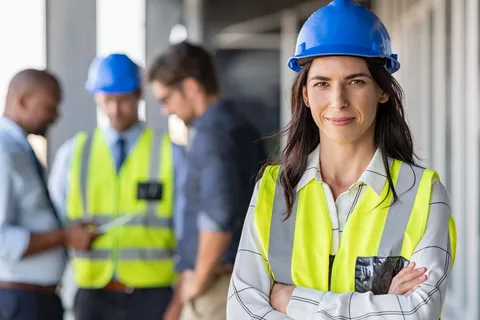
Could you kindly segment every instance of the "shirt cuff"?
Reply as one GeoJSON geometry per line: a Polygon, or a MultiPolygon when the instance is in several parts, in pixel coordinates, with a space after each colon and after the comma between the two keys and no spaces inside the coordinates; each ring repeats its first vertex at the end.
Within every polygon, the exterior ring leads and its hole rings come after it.
{"type": "Polygon", "coordinates": [[[326,292],[319,291],[312,289],[301,287],[296,287],[293,292],[288,305],[287,306],[287,315],[294,319],[300,319],[307,318],[308,316],[317,312],[319,303],[326,292]]]}
{"type": "Polygon", "coordinates": [[[220,224],[219,224],[207,214],[205,212],[201,212],[199,213],[198,222],[198,228],[200,231],[213,232],[225,232],[221,226],[220,224]]]}
{"type": "Polygon", "coordinates": [[[2,244],[2,249],[0,249],[0,255],[4,257],[9,260],[17,261],[21,259],[25,253],[28,247],[30,240],[30,232],[23,228],[13,226],[9,226],[2,230],[0,229],[1,234],[0,237],[4,242],[2,244]]]}

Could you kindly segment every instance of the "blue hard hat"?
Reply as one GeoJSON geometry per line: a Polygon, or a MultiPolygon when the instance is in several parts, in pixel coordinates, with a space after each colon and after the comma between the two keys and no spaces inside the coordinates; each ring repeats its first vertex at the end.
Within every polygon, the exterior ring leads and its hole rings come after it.
{"type": "Polygon", "coordinates": [[[334,0],[328,5],[319,9],[310,16],[301,28],[297,40],[295,55],[289,59],[288,65],[294,72],[301,71],[303,59],[332,55],[342,55],[386,59],[386,69],[392,74],[400,68],[397,55],[392,53],[391,46],[391,39],[385,26],[373,12],[350,0],[334,0]]]}
{"type": "Polygon", "coordinates": [[[88,92],[95,94],[101,92],[108,94],[127,94],[137,91],[141,86],[141,80],[140,67],[127,56],[128,55],[115,53],[104,57],[96,57],[92,62],[89,69],[87,81],[85,85],[88,92]]]}

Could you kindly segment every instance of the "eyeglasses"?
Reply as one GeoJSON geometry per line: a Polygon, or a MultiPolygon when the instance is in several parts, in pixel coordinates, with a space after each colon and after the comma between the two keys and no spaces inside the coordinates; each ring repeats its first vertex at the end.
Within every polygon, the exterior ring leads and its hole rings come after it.
{"type": "Polygon", "coordinates": [[[169,90],[166,95],[162,97],[158,97],[157,101],[158,99],[159,104],[164,105],[168,104],[168,103],[171,98],[172,94],[176,91],[180,90],[181,92],[183,89],[183,85],[182,87],[183,81],[184,80],[180,80],[169,86],[170,89],[169,90]]]}

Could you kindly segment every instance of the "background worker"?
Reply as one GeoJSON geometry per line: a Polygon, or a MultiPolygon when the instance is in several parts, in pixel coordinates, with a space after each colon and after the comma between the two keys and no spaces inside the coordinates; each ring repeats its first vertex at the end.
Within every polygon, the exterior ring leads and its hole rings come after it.
{"type": "Polygon", "coordinates": [[[183,222],[179,241],[177,270],[181,273],[181,278],[172,303],[167,314],[167,319],[177,319],[182,312],[181,319],[205,319],[214,320],[226,318],[226,305],[228,285],[245,214],[254,185],[254,176],[266,157],[259,133],[235,108],[232,103],[222,98],[213,57],[202,47],[184,42],[173,46],[156,58],[152,63],[148,73],[148,77],[155,95],[166,113],[175,115],[187,125],[189,138],[186,154],[186,178],[184,176],[185,208],[175,212],[184,216],[176,219],[183,222]]]}
{"type": "Polygon", "coordinates": [[[31,134],[44,136],[49,128],[58,118],[58,106],[61,100],[61,91],[58,80],[49,72],[41,70],[27,69],[16,74],[10,82],[6,99],[4,115],[0,119],[0,294],[0,319],[33,320],[63,320],[63,309],[60,299],[56,293],[66,262],[65,248],[68,239],[66,230],[62,230],[62,225],[50,200],[42,167],[26,137],[31,134]]]}
{"type": "Polygon", "coordinates": [[[68,222],[93,222],[98,227],[82,245],[73,251],[73,269],[78,290],[74,304],[74,312],[76,320],[99,319],[161,319],[172,295],[171,285],[174,280],[173,253],[175,242],[172,226],[172,215],[174,191],[174,171],[173,158],[174,148],[168,136],[158,134],[138,120],[138,106],[141,96],[141,69],[127,56],[120,53],[94,59],[90,67],[85,88],[94,96],[97,104],[109,119],[109,125],[104,129],[98,128],[92,133],[79,133],[60,148],[54,161],[50,179],[51,193],[57,205],[64,213],[68,222]],[[102,226],[120,217],[131,217],[120,225],[103,231],[102,226]]]}
{"type": "Polygon", "coordinates": [[[401,88],[392,75],[400,68],[397,55],[392,53],[388,31],[375,14],[352,0],[335,0],[311,15],[300,31],[294,56],[287,63],[297,73],[292,88],[292,119],[288,126],[288,139],[279,165],[266,167],[253,195],[247,215],[229,292],[228,319],[262,318],[269,319],[368,319],[407,320],[440,319],[450,275],[455,260],[456,240],[455,226],[450,210],[448,195],[436,172],[416,165],[412,136],[405,118],[401,88]]]}

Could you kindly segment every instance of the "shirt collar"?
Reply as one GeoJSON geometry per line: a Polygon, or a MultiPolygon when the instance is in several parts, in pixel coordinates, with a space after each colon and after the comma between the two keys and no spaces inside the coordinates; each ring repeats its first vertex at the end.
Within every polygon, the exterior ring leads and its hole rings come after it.
{"type": "Polygon", "coordinates": [[[217,111],[220,108],[226,103],[226,101],[220,98],[216,100],[216,101],[209,105],[205,112],[199,117],[192,121],[190,126],[195,127],[201,126],[201,125],[210,123],[209,122],[212,117],[217,111]]]}
{"type": "Polygon", "coordinates": [[[17,142],[21,143],[24,147],[29,148],[30,148],[30,145],[27,138],[28,136],[27,132],[11,119],[3,115],[0,119],[0,127],[4,128],[8,134],[14,138],[17,142]]]}
{"type": "Polygon", "coordinates": [[[124,132],[120,132],[108,125],[104,130],[105,137],[109,145],[114,146],[120,138],[125,138],[127,145],[133,145],[138,137],[144,129],[144,123],[139,121],[137,123],[125,131],[124,132]]]}
{"type": "MultiPolygon", "coordinates": [[[[383,160],[383,154],[380,149],[377,149],[368,167],[359,178],[359,182],[364,182],[374,190],[379,197],[387,181],[387,174],[383,160]]],[[[391,159],[386,158],[388,159],[388,167],[390,167],[392,163],[391,159]]]]}
{"type": "MultiPolygon", "coordinates": [[[[387,176],[384,164],[383,163],[383,154],[380,149],[377,149],[367,168],[360,177],[357,182],[362,182],[366,184],[378,195],[380,195],[387,180],[387,176]]],[[[315,179],[318,183],[323,183],[320,170],[319,161],[320,146],[318,145],[310,154],[308,157],[307,166],[305,171],[296,187],[297,192],[308,184],[311,180],[315,179]]],[[[389,158],[389,166],[391,165],[391,161],[389,158]]]]}

